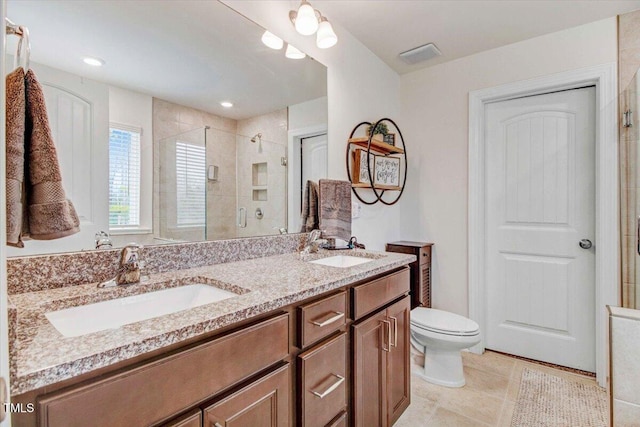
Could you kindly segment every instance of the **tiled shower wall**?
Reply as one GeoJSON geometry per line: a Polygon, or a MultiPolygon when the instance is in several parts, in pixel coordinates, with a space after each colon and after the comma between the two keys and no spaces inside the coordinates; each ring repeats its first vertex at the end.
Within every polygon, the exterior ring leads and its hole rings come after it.
{"type": "Polygon", "coordinates": [[[624,128],[621,120],[619,129],[620,151],[621,213],[622,235],[622,307],[635,307],[636,297],[636,238],[636,213],[640,211],[637,204],[640,200],[638,193],[640,189],[636,178],[637,172],[638,154],[637,147],[639,122],[637,108],[630,108],[630,100],[628,93],[631,88],[633,78],[640,66],[640,10],[619,16],[618,39],[619,103],[620,116],[629,109],[634,110],[634,127],[624,128]]]}
{"type": "Polygon", "coordinates": [[[281,158],[287,156],[288,133],[288,113],[286,108],[274,112],[238,121],[237,156],[238,190],[238,207],[245,207],[247,211],[247,227],[238,229],[238,237],[278,234],[278,228],[286,227],[287,177],[287,168],[281,164],[281,158]],[[249,139],[258,133],[262,133],[262,142],[258,141],[251,143],[249,139]],[[260,182],[254,182],[254,167],[259,168],[260,182]],[[261,191],[261,198],[267,200],[255,200],[254,191],[261,191]],[[261,209],[263,215],[262,220],[256,217],[256,209],[261,209]]]}
{"type": "MultiPolygon", "coordinates": [[[[207,182],[207,239],[211,240],[237,237],[235,227],[236,185],[236,172],[235,137],[237,130],[237,121],[159,99],[153,98],[153,128],[154,152],[154,165],[159,165],[160,155],[159,145],[161,140],[207,126],[211,127],[206,134],[208,146],[214,148],[207,150],[207,165],[215,165],[219,166],[218,182],[207,182]]],[[[159,214],[162,201],[168,198],[159,197],[159,174],[154,174],[154,216],[153,220],[154,230],[167,229],[163,225],[159,214]]],[[[189,229],[179,233],[174,232],[168,236],[178,240],[193,241],[204,240],[204,230],[189,229]]]]}

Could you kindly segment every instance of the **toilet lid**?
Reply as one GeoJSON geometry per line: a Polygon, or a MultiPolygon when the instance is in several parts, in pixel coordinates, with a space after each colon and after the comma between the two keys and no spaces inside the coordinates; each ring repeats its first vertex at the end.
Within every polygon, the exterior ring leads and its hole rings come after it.
{"type": "Polygon", "coordinates": [[[424,308],[417,308],[411,311],[411,324],[430,331],[452,335],[461,335],[466,336],[471,335],[475,335],[479,333],[479,325],[471,319],[449,312],[436,309],[424,308]]]}

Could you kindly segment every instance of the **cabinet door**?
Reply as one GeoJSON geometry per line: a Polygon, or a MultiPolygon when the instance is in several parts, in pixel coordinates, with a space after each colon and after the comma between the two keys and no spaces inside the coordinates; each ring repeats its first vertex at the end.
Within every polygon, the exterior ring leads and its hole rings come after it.
{"type": "Polygon", "coordinates": [[[387,318],[391,320],[392,325],[392,340],[391,349],[387,356],[387,401],[388,425],[393,425],[410,404],[410,341],[409,337],[410,327],[410,297],[407,296],[391,306],[386,310],[387,318]]]}
{"type": "Polygon", "coordinates": [[[359,427],[381,427],[387,425],[386,389],[387,385],[387,356],[389,349],[391,323],[387,318],[384,310],[364,321],[353,326],[353,387],[354,401],[353,408],[354,426],[359,427]]]}
{"type": "Polygon", "coordinates": [[[290,391],[290,364],[286,365],[252,383],[218,402],[204,409],[205,419],[204,427],[289,427],[291,418],[290,409],[291,396],[290,391]]]}

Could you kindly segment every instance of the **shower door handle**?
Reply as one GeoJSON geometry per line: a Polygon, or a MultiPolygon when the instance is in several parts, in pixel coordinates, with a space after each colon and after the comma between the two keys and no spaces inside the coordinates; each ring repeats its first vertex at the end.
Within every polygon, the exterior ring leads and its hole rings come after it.
{"type": "Polygon", "coordinates": [[[238,227],[242,228],[246,228],[247,224],[247,213],[246,208],[242,207],[238,209],[238,227]]]}
{"type": "Polygon", "coordinates": [[[637,238],[636,247],[638,255],[640,255],[640,216],[638,216],[637,219],[637,238]]]}

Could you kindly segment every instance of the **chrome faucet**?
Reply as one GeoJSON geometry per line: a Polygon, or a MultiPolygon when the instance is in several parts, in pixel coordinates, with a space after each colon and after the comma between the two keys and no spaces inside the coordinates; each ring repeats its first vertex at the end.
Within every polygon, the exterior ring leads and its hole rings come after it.
{"type": "Polygon", "coordinates": [[[305,246],[302,251],[303,254],[307,254],[314,253],[318,252],[319,246],[322,244],[328,243],[326,239],[320,239],[321,234],[321,230],[315,229],[310,232],[306,242],[305,246]]]}
{"type": "Polygon", "coordinates": [[[95,249],[111,249],[113,245],[110,237],[109,233],[108,233],[104,231],[101,231],[95,234],[95,249]]]}
{"type": "Polygon", "coordinates": [[[99,283],[97,287],[101,288],[139,283],[141,275],[141,268],[144,264],[141,258],[141,252],[144,246],[134,243],[130,243],[123,248],[120,254],[119,267],[115,278],[99,283]]]}

